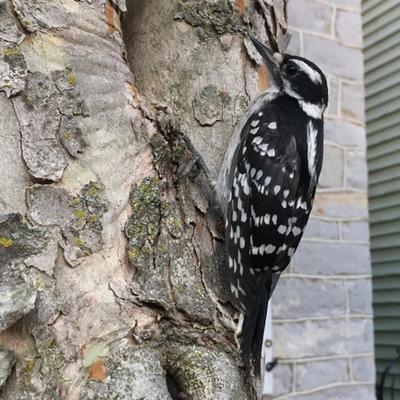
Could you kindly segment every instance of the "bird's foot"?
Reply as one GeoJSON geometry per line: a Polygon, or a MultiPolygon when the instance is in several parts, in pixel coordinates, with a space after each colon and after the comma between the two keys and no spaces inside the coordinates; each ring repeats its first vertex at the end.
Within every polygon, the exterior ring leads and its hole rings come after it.
{"type": "Polygon", "coordinates": [[[166,107],[159,106],[157,114],[157,121],[161,130],[169,143],[174,148],[173,162],[179,165],[184,163],[185,158],[189,158],[185,165],[178,168],[176,184],[188,177],[195,178],[201,170],[209,180],[210,172],[201,154],[195,147],[188,136],[183,131],[180,120],[166,107]],[[191,156],[184,156],[188,151],[191,156]]]}
{"type": "Polygon", "coordinates": [[[209,180],[210,171],[205,162],[202,156],[199,152],[194,146],[189,137],[183,133],[175,131],[175,133],[180,141],[184,144],[191,154],[192,158],[182,167],[178,173],[178,177],[175,183],[178,183],[188,177],[195,178],[201,170],[209,180]]]}
{"type": "Polygon", "coordinates": [[[244,314],[240,313],[239,315],[238,322],[235,328],[235,340],[238,347],[240,348],[240,342],[239,337],[241,336],[242,332],[243,325],[244,319],[244,314]]]}
{"type": "Polygon", "coordinates": [[[227,328],[233,332],[235,332],[237,327],[232,316],[229,312],[223,305],[218,302],[216,302],[216,307],[220,314],[219,319],[223,326],[227,328]]]}

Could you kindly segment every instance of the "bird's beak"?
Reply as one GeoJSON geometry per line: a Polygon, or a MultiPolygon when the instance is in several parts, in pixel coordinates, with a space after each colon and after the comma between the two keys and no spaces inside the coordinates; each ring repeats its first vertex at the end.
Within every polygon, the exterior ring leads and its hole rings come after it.
{"type": "Polygon", "coordinates": [[[251,36],[250,37],[253,44],[262,57],[265,62],[268,69],[273,82],[276,87],[281,88],[282,80],[280,72],[280,63],[282,59],[282,55],[279,53],[275,53],[270,49],[268,48],[262,43],[257,39],[251,36]]]}

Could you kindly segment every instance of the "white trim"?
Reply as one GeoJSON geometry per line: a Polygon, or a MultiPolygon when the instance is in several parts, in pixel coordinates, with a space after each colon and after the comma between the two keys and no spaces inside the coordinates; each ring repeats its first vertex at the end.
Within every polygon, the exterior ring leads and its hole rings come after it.
{"type": "Polygon", "coordinates": [[[274,318],[274,325],[293,324],[297,324],[307,322],[330,321],[332,322],[337,321],[341,321],[345,322],[350,319],[355,320],[371,320],[375,317],[372,313],[368,314],[349,314],[348,315],[346,311],[344,314],[336,316],[319,317],[315,317],[289,318],[284,319],[274,318]]]}
{"type": "Polygon", "coordinates": [[[314,388],[310,390],[300,391],[282,395],[283,396],[274,397],[274,400],[289,400],[295,398],[295,399],[299,397],[305,398],[309,395],[323,391],[329,389],[339,387],[337,388],[348,387],[358,387],[361,385],[373,386],[375,384],[375,380],[371,381],[353,382],[337,382],[314,388]]]}
{"type": "Polygon", "coordinates": [[[272,395],[274,392],[274,371],[267,372],[265,367],[269,363],[273,361],[273,343],[272,320],[272,306],[270,300],[267,309],[267,314],[265,323],[265,327],[263,341],[262,352],[261,367],[262,374],[261,379],[263,383],[262,388],[262,395],[272,395]],[[272,344],[270,347],[266,347],[267,340],[272,344]]]}

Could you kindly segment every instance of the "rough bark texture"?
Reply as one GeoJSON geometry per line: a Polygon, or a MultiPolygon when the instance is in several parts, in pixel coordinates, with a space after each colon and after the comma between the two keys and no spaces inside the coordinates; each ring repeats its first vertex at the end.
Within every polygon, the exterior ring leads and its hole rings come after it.
{"type": "Polygon", "coordinates": [[[223,277],[225,265],[220,217],[211,204],[204,176],[174,184],[178,174],[191,155],[177,131],[186,133],[203,156],[215,178],[232,129],[250,98],[267,86],[267,74],[243,34],[250,29],[262,39],[271,38],[275,47],[281,44],[285,28],[285,3],[278,1],[274,10],[271,1],[187,0],[139,0],[125,1],[12,0],[0,1],[0,122],[2,187],[0,195],[0,390],[3,399],[165,399],[180,398],[236,400],[254,397],[244,381],[232,328],[232,315],[221,306],[227,301],[223,277]]]}

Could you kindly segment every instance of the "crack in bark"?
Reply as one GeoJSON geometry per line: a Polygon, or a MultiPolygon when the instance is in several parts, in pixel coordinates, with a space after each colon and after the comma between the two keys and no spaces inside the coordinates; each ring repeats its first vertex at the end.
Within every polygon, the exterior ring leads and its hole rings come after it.
{"type": "MultiPolygon", "coordinates": [[[[21,122],[16,111],[15,104],[13,100],[11,100],[11,104],[14,112],[15,117],[18,122],[19,130],[18,128],[19,134],[19,141],[20,155],[22,162],[25,166],[28,171],[28,167],[27,165],[24,157],[23,156],[23,147],[22,142],[23,140],[22,135],[22,131],[21,122]]],[[[25,196],[25,202],[27,209],[29,209],[29,205],[28,196],[25,196]]],[[[30,182],[30,184],[34,184],[33,178],[28,172],[28,178],[30,182]]]]}
{"type": "Polygon", "coordinates": [[[174,308],[179,309],[177,305],[177,302],[174,293],[172,281],[171,266],[170,260],[168,263],[167,272],[167,279],[168,287],[174,306],[174,308]]]}
{"type": "MultiPolygon", "coordinates": [[[[13,0],[6,0],[10,6],[11,11],[16,23],[18,28],[23,32],[25,36],[29,37],[31,34],[25,27],[19,17],[13,0]]],[[[24,39],[25,38],[21,39],[24,40],[24,39]]]]}
{"type": "Polygon", "coordinates": [[[267,35],[270,47],[275,52],[284,52],[286,49],[290,39],[290,36],[287,32],[287,0],[282,0],[282,3],[276,4],[272,4],[268,1],[264,0],[256,0],[262,16],[264,20],[265,31],[267,35]]]}

